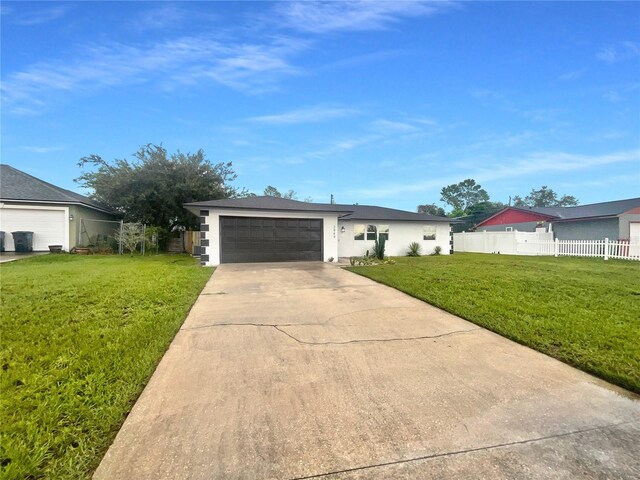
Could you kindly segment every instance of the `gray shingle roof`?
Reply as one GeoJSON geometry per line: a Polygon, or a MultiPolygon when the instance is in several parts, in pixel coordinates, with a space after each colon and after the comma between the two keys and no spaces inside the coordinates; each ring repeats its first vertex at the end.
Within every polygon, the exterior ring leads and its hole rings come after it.
{"type": "Polygon", "coordinates": [[[50,203],[79,204],[110,213],[114,213],[109,208],[87,197],[51,184],[30,175],[5,164],[0,164],[0,199],[7,201],[11,200],[50,203]]]}
{"type": "Polygon", "coordinates": [[[623,200],[613,201],[591,204],[569,207],[533,207],[529,209],[522,209],[557,217],[561,220],[575,220],[584,218],[605,217],[615,216],[640,206],[640,198],[632,198],[623,200]]]}
{"type": "Polygon", "coordinates": [[[351,220],[380,220],[423,221],[454,223],[454,219],[374,206],[360,205],[328,204],[304,202],[269,196],[256,196],[233,199],[226,199],[188,203],[185,207],[230,209],[305,212],[328,212],[340,214],[340,219],[351,220]]]}

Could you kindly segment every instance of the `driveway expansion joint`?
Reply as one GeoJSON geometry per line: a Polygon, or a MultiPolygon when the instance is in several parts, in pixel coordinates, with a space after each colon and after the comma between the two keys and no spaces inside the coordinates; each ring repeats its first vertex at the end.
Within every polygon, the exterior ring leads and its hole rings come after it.
{"type": "Polygon", "coordinates": [[[615,428],[620,426],[631,425],[639,423],[638,421],[628,421],[597,426],[572,431],[528,439],[467,449],[421,456],[417,457],[355,467],[328,472],[290,478],[289,480],[306,480],[350,473],[365,470],[382,467],[398,465],[421,461],[426,461],[438,458],[452,457],[465,454],[497,449],[519,445],[523,445],[576,435],[615,428]]]}

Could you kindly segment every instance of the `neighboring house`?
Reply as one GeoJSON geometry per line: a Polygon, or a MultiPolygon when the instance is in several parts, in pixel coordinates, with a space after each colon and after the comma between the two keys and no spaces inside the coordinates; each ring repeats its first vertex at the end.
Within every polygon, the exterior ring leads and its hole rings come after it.
{"type": "Polygon", "coordinates": [[[326,204],[310,203],[267,196],[234,199],[226,199],[185,204],[185,208],[201,218],[201,262],[205,265],[216,265],[225,263],[296,261],[327,261],[341,257],[362,256],[367,250],[372,251],[375,240],[384,237],[386,254],[393,256],[405,255],[410,243],[417,242],[422,246],[422,254],[432,253],[437,245],[442,248],[442,254],[449,254],[451,246],[451,227],[452,219],[374,206],[326,204]]]}
{"type": "Polygon", "coordinates": [[[477,225],[488,218],[492,216],[498,212],[498,210],[494,210],[489,212],[481,212],[457,217],[453,218],[459,223],[454,223],[452,226],[453,233],[457,233],[470,231],[474,231],[477,225]]]}
{"type": "Polygon", "coordinates": [[[116,215],[106,207],[84,196],[56,186],[29,175],[8,165],[0,165],[0,231],[5,232],[5,250],[11,251],[15,249],[11,231],[33,231],[33,251],[47,251],[49,245],[62,245],[63,250],[69,250],[78,244],[81,237],[81,225],[91,224],[96,232],[103,230],[95,220],[117,220],[116,215]]]}
{"type": "Polygon", "coordinates": [[[477,225],[476,231],[535,231],[537,227],[551,228],[555,237],[561,240],[601,240],[607,238],[611,240],[627,240],[631,238],[640,238],[640,198],[630,199],[569,207],[529,207],[525,208],[507,207],[477,225]]]}

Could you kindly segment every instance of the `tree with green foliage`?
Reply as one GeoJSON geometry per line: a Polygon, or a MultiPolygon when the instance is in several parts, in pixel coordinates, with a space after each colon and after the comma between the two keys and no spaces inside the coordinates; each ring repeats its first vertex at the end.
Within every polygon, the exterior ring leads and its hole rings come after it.
{"type": "Polygon", "coordinates": [[[542,186],[539,190],[533,189],[531,191],[526,197],[515,196],[513,202],[513,206],[518,207],[562,207],[578,205],[578,200],[575,196],[565,195],[559,198],[555,191],[546,186],[542,186]]]}
{"type": "Polygon", "coordinates": [[[417,210],[418,213],[431,215],[438,216],[445,216],[446,214],[443,208],[438,206],[434,203],[430,204],[418,205],[417,210]]]}
{"type": "Polygon", "coordinates": [[[90,197],[122,215],[126,222],[138,222],[164,227],[170,230],[176,227],[196,228],[198,224],[197,217],[185,210],[183,204],[193,202],[226,198],[242,195],[246,192],[239,192],[228,184],[236,178],[231,162],[213,164],[206,158],[203,150],[198,150],[195,154],[177,152],[168,156],[167,150],[160,145],[147,144],[135,152],[133,160],[117,159],[111,163],[94,154],[82,158],[77,165],[81,168],[94,167],[92,171],[84,171],[75,181],[92,192],[90,197]]]}
{"type": "Polygon", "coordinates": [[[479,215],[492,214],[497,212],[501,210],[507,206],[501,202],[484,201],[476,204],[469,207],[467,211],[467,215],[479,215]]]}
{"type": "Polygon", "coordinates": [[[289,190],[284,194],[279,191],[276,187],[269,185],[265,189],[263,193],[265,196],[271,196],[279,198],[290,199],[297,200],[297,193],[293,190],[289,190]]]}
{"type": "Polygon", "coordinates": [[[453,216],[458,216],[466,214],[469,208],[476,204],[489,201],[489,195],[483,188],[472,179],[467,179],[456,184],[452,184],[442,188],[441,193],[441,200],[452,207],[453,211],[448,215],[453,216]]]}

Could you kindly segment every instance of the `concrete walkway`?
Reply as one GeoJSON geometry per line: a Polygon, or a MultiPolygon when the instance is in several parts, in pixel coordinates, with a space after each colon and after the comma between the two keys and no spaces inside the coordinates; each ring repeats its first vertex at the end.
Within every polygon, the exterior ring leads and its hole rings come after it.
{"type": "Polygon", "coordinates": [[[216,270],[95,474],[95,479],[280,479],[329,478],[334,479],[497,478],[640,478],[640,398],[403,294],[331,265],[317,263],[224,265],[216,270]]]}

